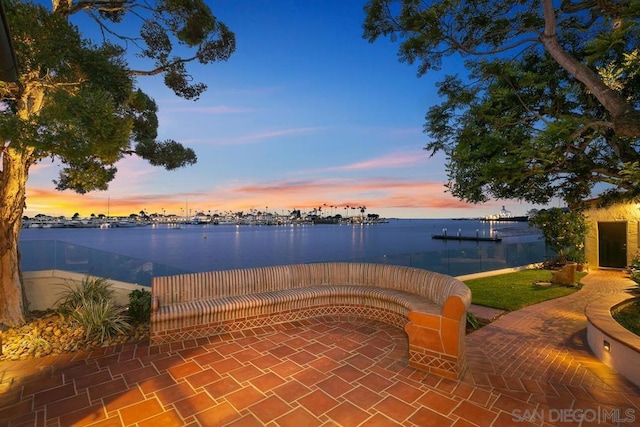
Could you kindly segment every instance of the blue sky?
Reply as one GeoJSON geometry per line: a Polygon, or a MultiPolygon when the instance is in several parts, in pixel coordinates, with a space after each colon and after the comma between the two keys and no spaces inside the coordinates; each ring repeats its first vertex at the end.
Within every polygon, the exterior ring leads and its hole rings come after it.
{"type": "Polygon", "coordinates": [[[460,61],[453,59],[445,62],[442,73],[432,72],[418,79],[415,67],[397,61],[397,46],[384,39],[372,44],[362,38],[363,2],[347,0],[222,0],[209,3],[215,15],[236,34],[237,50],[227,62],[189,68],[196,79],[209,87],[197,102],[180,99],[162,85],[162,78],[139,78],[139,86],[159,103],[159,139],[175,139],[196,150],[198,164],[172,172],[150,166],[138,158],[128,158],[118,163],[118,174],[107,192],[93,192],[82,196],[69,192],[56,192],[51,181],[58,173],[57,163],[45,162],[33,167],[28,185],[26,216],[41,213],[60,215],[102,213],[123,214],[142,211],[164,213],[247,211],[251,209],[283,213],[295,208],[308,211],[321,206],[338,206],[331,211],[344,214],[344,206],[367,206],[367,212],[389,217],[425,218],[475,217],[498,212],[502,204],[519,216],[535,206],[513,201],[497,201],[475,206],[457,200],[446,193],[443,155],[432,157],[423,148],[429,140],[422,130],[426,110],[438,101],[435,83],[446,73],[460,71],[460,61]]]}

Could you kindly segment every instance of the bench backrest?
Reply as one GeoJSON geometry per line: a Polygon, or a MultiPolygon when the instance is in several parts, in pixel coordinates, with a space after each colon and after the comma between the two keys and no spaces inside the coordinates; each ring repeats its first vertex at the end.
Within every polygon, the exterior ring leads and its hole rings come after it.
{"type": "Polygon", "coordinates": [[[299,264],[254,268],[205,272],[152,278],[152,294],[159,299],[160,305],[194,301],[310,286],[327,285],[355,285],[384,287],[418,294],[441,306],[450,296],[457,295],[468,309],[471,302],[471,293],[468,287],[454,277],[416,268],[382,264],[362,263],[318,263],[316,264],[299,264]]]}

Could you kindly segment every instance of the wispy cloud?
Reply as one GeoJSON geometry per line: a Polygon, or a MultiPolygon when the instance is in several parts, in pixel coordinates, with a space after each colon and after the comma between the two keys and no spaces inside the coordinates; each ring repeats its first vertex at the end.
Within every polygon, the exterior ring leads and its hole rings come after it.
{"type": "Polygon", "coordinates": [[[394,168],[412,167],[424,162],[429,156],[425,153],[417,150],[410,152],[402,152],[392,153],[382,156],[358,162],[336,167],[331,169],[338,171],[362,170],[371,169],[394,168]]]}
{"type": "Polygon", "coordinates": [[[393,152],[380,156],[357,162],[334,166],[301,170],[297,173],[308,175],[309,174],[320,174],[332,172],[341,172],[358,171],[388,169],[397,169],[408,168],[426,164],[429,159],[428,153],[418,149],[410,151],[393,152]]]}
{"type": "Polygon", "coordinates": [[[55,167],[56,168],[60,166],[56,163],[58,162],[53,162],[49,159],[44,159],[33,165],[29,168],[30,173],[33,173],[42,171],[47,170],[53,167],[55,167]]]}
{"type": "Polygon", "coordinates": [[[280,129],[274,130],[268,130],[257,133],[248,134],[233,138],[215,139],[212,142],[219,145],[228,145],[247,144],[258,143],[262,141],[280,137],[284,137],[291,136],[308,134],[320,131],[324,129],[323,127],[301,127],[299,128],[280,129]]]}
{"type": "Polygon", "coordinates": [[[268,201],[275,206],[294,206],[300,208],[312,208],[326,204],[341,207],[362,205],[381,208],[444,208],[449,209],[468,208],[473,205],[457,200],[446,192],[442,182],[429,182],[388,178],[365,179],[359,180],[337,178],[316,180],[286,180],[262,183],[242,185],[228,190],[244,201],[268,201]]]}
{"type": "Polygon", "coordinates": [[[255,109],[243,107],[230,106],[226,105],[220,105],[218,106],[210,106],[188,107],[165,108],[160,112],[185,113],[217,114],[239,114],[250,113],[255,111],[255,109]]]}

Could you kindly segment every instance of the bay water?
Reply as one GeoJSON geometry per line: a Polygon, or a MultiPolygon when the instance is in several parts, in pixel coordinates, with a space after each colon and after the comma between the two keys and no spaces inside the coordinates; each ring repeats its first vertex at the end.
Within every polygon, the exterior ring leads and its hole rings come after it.
{"type": "MultiPolygon", "coordinates": [[[[403,258],[440,251],[470,253],[476,250],[495,252],[514,243],[540,242],[540,232],[525,222],[492,222],[476,220],[429,219],[393,219],[386,223],[363,225],[311,225],[256,226],[246,225],[174,225],[162,224],[131,228],[85,229],[61,228],[39,229],[23,229],[20,238],[24,269],[35,263],[29,248],[40,241],[56,241],[80,246],[103,252],[164,265],[186,272],[196,272],[312,262],[384,262],[411,265],[411,261],[404,262],[403,258]],[[501,237],[501,242],[485,242],[457,240],[436,240],[431,236],[444,234],[451,236],[501,237]]],[[[454,271],[442,271],[449,274],[458,274],[454,271]]]]}

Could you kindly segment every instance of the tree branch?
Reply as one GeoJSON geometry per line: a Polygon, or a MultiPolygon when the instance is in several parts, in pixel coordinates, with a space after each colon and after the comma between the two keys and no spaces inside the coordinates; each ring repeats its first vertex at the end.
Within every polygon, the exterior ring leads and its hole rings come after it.
{"type": "Polygon", "coordinates": [[[136,2],[128,0],[81,0],[74,3],[70,0],[69,0],[68,14],[72,14],[85,9],[93,9],[105,12],[113,12],[126,9],[130,6],[134,6],[136,2]]]}
{"type": "Polygon", "coordinates": [[[571,136],[572,139],[578,139],[583,135],[589,130],[604,127],[608,128],[613,130],[614,126],[613,122],[603,121],[594,121],[589,123],[572,133],[571,136]]]}
{"type": "Polygon", "coordinates": [[[197,59],[197,56],[194,56],[190,58],[179,58],[171,62],[156,68],[152,70],[147,71],[137,70],[129,70],[128,74],[135,76],[152,76],[157,75],[163,72],[168,68],[176,64],[182,63],[186,63],[191,61],[197,59]]]}
{"type": "Polygon", "coordinates": [[[557,38],[557,22],[554,8],[552,0],[541,0],[545,23],[544,31],[540,38],[550,55],[569,73],[588,88],[598,100],[613,117],[621,117],[633,110],[619,93],[609,88],[600,78],[597,74],[564,51],[557,38]]]}
{"type": "Polygon", "coordinates": [[[480,56],[491,55],[508,51],[517,47],[534,42],[539,44],[540,40],[537,38],[528,38],[522,39],[517,42],[510,44],[505,45],[500,48],[484,51],[479,51],[471,49],[464,45],[454,38],[450,36],[445,36],[445,39],[455,48],[467,54],[475,56],[480,56]]]}

